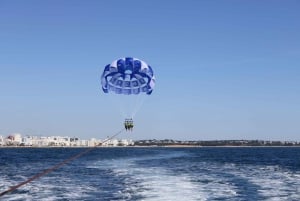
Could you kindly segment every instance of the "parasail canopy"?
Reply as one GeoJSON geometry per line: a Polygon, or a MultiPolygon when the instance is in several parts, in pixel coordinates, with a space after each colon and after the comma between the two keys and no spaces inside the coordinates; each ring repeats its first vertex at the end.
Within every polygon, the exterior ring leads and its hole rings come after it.
{"type": "Polygon", "coordinates": [[[110,93],[123,94],[127,95],[144,93],[150,95],[152,92],[155,85],[155,79],[154,74],[152,68],[148,64],[143,61],[136,58],[128,57],[124,57],[126,58],[121,58],[114,61],[110,64],[106,65],[103,74],[102,72],[101,80],[102,88],[105,93],[110,93]]]}

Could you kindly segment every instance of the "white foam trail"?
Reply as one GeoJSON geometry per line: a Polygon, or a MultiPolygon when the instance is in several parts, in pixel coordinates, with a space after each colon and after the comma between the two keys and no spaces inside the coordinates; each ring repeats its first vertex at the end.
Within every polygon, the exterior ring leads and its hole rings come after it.
{"type": "MultiPolygon", "coordinates": [[[[222,179],[212,176],[203,174],[200,178],[204,181],[210,181],[202,183],[197,180],[199,180],[198,176],[185,173],[181,174],[176,174],[172,171],[161,167],[144,167],[137,164],[136,162],[140,160],[145,160],[145,156],[142,159],[134,158],[126,159],[110,160],[102,161],[93,165],[94,168],[111,168],[116,176],[117,177],[123,176],[127,178],[126,183],[127,188],[124,191],[120,192],[118,197],[124,197],[128,199],[133,197],[137,197],[144,201],[185,200],[194,201],[192,200],[202,201],[221,198],[230,198],[236,195],[236,192],[233,186],[228,183],[224,183],[222,179]]],[[[176,154],[172,153],[173,154],[151,156],[146,159],[163,159],[170,158],[182,155],[177,153],[176,154]]],[[[208,164],[203,164],[204,166],[208,164]]]]}
{"type": "MultiPolygon", "coordinates": [[[[14,193],[3,196],[3,199],[7,201],[20,201],[43,200],[47,201],[66,200],[81,200],[85,198],[85,192],[92,192],[97,190],[85,185],[80,185],[80,183],[73,184],[75,183],[70,178],[58,177],[53,177],[49,178],[45,177],[26,185],[21,188],[16,190],[14,193]]],[[[10,186],[16,185],[18,182],[14,181],[12,182],[6,179],[0,178],[1,182],[0,189],[2,191],[6,190],[10,186]]]]}
{"type": "Polygon", "coordinates": [[[244,176],[252,182],[260,187],[260,192],[266,199],[272,201],[296,200],[300,200],[300,173],[293,173],[287,170],[282,169],[277,166],[267,166],[266,168],[254,169],[252,172],[253,176],[248,174],[244,172],[244,176]]]}
{"type": "Polygon", "coordinates": [[[194,194],[197,192],[198,188],[195,184],[191,182],[189,178],[182,175],[173,175],[163,169],[159,168],[137,168],[135,172],[135,177],[141,181],[139,188],[144,190],[139,192],[139,189],[135,189],[136,195],[140,195],[145,198],[142,200],[187,200],[185,199],[192,200],[200,200],[204,196],[200,194],[194,194]]]}
{"type": "Polygon", "coordinates": [[[250,183],[250,184],[254,184],[257,188],[257,192],[259,196],[268,201],[279,201],[300,200],[300,172],[292,172],[288,170],[280,168],[280,167],[275,165],[271,166],[255,165],[244,165],[236,167],[235,164],[231,166],[224,166],[224,171],[234,176],[232,177],[239,177],[244,179],[250,183]]]}
{"type": "MultiPolygon", "coordinates": [[[[90,180],[83,182],[80,179],[64,177],[58,173],[43,177],[33,182],[18,189],[16,193],[6,195],[1,199],[9,201],[38,200],[54,201],[55,200],[94,200],[88,195],[103,195],[102,192],[110,194],[105,200],[110,200],[110,195],[113,200],[142,200],[146,201],[183,200],[187,200],[191,201],[196,200],[204,201],[209,200],[244,200],[250,197],[254,200],[281,201],[300,200],[300,172],[288,170],[276,165],[254,165],[211,162],[201,162],[182,164],[173,163],[173,158],[186,156],[185,152],[168,152],[168,153],[151,156],[147,156],[104,160],[100,160],[91,164],[87,164],[85,168],[91,168],[106,170],[116,178],[122,178],[122,183],[118,184],[108,178],[107,181],[113,182],[113,185],[120,185],[120,188],[117,186],[111,188],[107,183],[102,186],[89,186],[90,180]],[[169,165],[159,164],[154,163],[172,161],[173,167],[169,165]],[[108,185],[108,191],[101,189],[104,185],[108,185]],[[255,188],[250,190],[246,188],[255,188]],[[250,193],[257,194],[253,196],[250,193]],[[119,189],[115,192],[112,191],[119,189]]],[[[8,186],[13,186],[26,179],[26,177],[19,175],[13,176],[13,180],[8,176],[2,174],[0,177],[0,192],[7,190],[8,186]]],[[[104,182],[101,177],[99,183],[104,182]]]]}

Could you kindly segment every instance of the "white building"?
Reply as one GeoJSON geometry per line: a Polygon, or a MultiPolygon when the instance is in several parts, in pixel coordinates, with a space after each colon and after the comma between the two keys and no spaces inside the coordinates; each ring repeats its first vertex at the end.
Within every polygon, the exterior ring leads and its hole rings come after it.
{"type": "Polygon", "coordinates": [[[52,137],[48,137],[47,143],[48,141],[48,146],[69,146],[71,145],[71,141],[70,139],[72,138],[68,137],[64,136],[65,137],[57,136],[50,136],[52,137]]]}
{"type": "Polygon", "coordinates": [[[123,139],[119,141],[119,145],[124,146],[130,146],[134,145],[134,144],[133,140],[123,139]]]}
{"type": "Polygon", "coordinates": [[[88,146],[98,146],[101,142],[101,141],[94,138],[91,138],[88,142],[88,146]]]}
{"type": "Polygon", "coordinates": [[[104,142],[101,143],[102,146],[118,146],[119,141],[116,139],[108,139],[110,140],[106,139],[102,141],[104,142]]]}
{"type": "Polygon", "coordinates": [[[7,138],[3,139],[4,144],[7,145],[12,146],[16,146],[21,144],[22,140],[21,134],[16,133],[14,134],[10,134],[7,138]]]}
{"type": "Polygon", "coordinates": [[[22,143],[21,144],[25,146],[32,146],[32,136],[26,136],[22,138],[22,143]]]}
{"type": "Polygon", "coordinates": [[[78,138],[74,137],[72,138],[70,138],[69,145],[69,146],[74,147],[85,147],[89,145],[89,141],[87,140],[82,140],[78,138]]]}
{"type": "Polygon", "coordinates": [[[3,146],[4,144],[4,140],[1,134],[0,137],[0,146],[3,146]]]}
{"type": "Polygon", "coordinates": [[[17,133],[12,136],[14,136],[14,140],[16,143],[17,144],[21,144],[22,143],[22,139],[21,134],[17,133]]]}
{"type": "Polygon", "coordinates": [[[133,140],[121,139],[122,140],[114,139],[110,139],[108,140],[103,140],[102,145],[103,146],[127,146],[134,145],[134,144],[133,140]]]}
{"type": "Polygon", "coordinates": [[[87,140],[79,140],[77,143],[78,146],[85,146],[83,147],[88,146],[89,146],[89,141],[87,140]]]}
{"type": "MultiPolygon", "coordinates": [[[[33,136],[31,136],[31,140],[32,146],[39,147],[41,147],[48,146],[49,142],[49,138],[48,140],[49,137],[33,136]]],[[[31,141],[29,140],[28,140],[29,142],[31,141]]]]}

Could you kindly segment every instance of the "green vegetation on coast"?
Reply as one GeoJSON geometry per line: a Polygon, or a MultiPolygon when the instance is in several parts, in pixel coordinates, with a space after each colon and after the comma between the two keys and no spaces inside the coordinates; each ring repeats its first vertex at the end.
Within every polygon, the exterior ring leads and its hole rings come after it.
{"type": "Polygon", "coordinates": [[[300,146],[300,142],[294,141],[275,141],[255,140],[214,140],[200,141],[202,140],[196,141],[183,141],[167,139],[163,140],[158,140],[155,139],[151,140],[142,140],[134,141],[134,145],[137,146],[300,146]]]}

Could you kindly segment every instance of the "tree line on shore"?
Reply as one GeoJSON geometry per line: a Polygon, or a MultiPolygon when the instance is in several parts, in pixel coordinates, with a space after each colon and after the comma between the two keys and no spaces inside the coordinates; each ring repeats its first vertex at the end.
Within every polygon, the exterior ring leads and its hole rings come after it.
{"type": "Polygon", "coordinates": [[[155,139],[151,140],[140,140],[134,141],[134,145],[137,146],[300,146],[300,142],[294,141],[276,141],[256,140],[212,140],[200,141],[202,140],[196,141],[184,141],[168,139],[162,140],[158,140],[155,139]]]}

